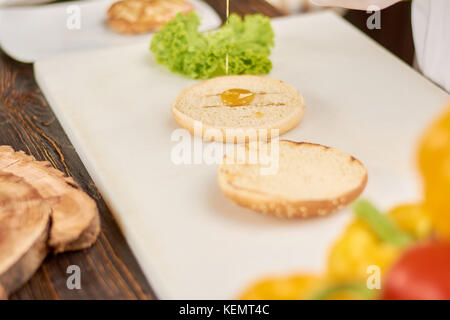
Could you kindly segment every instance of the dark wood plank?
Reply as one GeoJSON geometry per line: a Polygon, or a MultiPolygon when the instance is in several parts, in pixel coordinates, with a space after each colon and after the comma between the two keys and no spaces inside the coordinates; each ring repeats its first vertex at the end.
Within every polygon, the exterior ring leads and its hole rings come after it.
{"type": "MultiPolygon", "coordinates": [[[[275,8],[266,1],[256,0],[230,0],[230,13],[236,13],[241,15],[255,13],[260,13],[266,15],[270,17],[277,17],[283,15],[281,11],[275,8]]],[[[217,11],[223,22],[226,18],[226,0],[204,0],[217,11]]]]}
{"type": "MultiPolygon", "coordinates": [[[[48,257],[41,267],[28,283],[9,298],[14,299],[150,299],[155,297],[152,291],[114,219],[63,130],[37,85],[34,79],[32,65],[16,62],[0,51],[0,145],[11,145],[17,150],[22,150],[33,155],[40,160],[47,160],[54,166],[74,178],[90,196],[96,200],[100,211],[102,223],[102,232],[96,244],[91,248],[83,251],[63,254],[48,257]],[[67,276],[66,271],[69,265],[78,265],[81,270],[82,290],[69,290],[66,285],[67,276]]],[[[241,14],[259,12],[272,16],[278,16],[279,12],[262,0],[253,0],[245,1],[231,0],[231,11],[241,14]]],[[[221,17],[225,17],[225,0],[207,0],[218,11],[221,17]]]]}

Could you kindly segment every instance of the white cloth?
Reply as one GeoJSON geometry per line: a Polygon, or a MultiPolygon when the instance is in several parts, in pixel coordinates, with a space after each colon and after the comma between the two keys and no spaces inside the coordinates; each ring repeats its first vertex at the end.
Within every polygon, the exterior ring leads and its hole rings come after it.
{"type": "Polygon", "coordinates": [[[420,68],[425,75],[438,84],[443,87],[446,91],[450,92],[450,0],[414,0],[412,8],[412,17],[413,31],[417,60],[420,68]]]}
{"type": "Polygon", "coordinates": [[[403,0],[310,0],[310,2],[316,5],[325,6],[333,6],[342,7],[350,9],[366,10],[372,6],[376,6],[381,9],[383,9],[395,3],[402,1],[403,0]]]}

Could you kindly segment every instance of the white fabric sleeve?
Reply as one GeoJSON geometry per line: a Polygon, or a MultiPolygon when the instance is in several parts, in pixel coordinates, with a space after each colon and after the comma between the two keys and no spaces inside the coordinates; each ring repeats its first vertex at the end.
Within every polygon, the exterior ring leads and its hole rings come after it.
{"type": "Polygon", "coordinates": [[[350,9],[366,10],[372,6],[376,6],[383,9],[392,5],[403,0],[309,0],[312,4],[323,6],[342,7],[350,9]]]}
{"type": "Polygon", "coordinates": [[[450,92],[450,0],[414,0],[412,8],[412,16],[413,32],[417,61],[422,72],[429,78],[441,86],[448,92],[450,92]]]}

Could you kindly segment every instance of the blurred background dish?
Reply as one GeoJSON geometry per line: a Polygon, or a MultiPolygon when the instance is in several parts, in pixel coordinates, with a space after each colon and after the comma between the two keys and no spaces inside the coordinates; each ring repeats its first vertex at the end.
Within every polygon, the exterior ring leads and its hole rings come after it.
{"type": "MultiPolygon", "coordinates": [[[[108,9],[116,0],[92,0],[90,1],[74,1],[38,6],[0,7],[0,45],[7,54],[17,60],[24,62],[33,62],[39,59],[47,58],[61,54],[77,51],[102,48],[139,42],[148,42],[151,34],[135,35],[124,35],[118,34],[108,27],[106,22],[108,9]],[[80,18],[80,25],[76,24],[77,14],[80,18]]],[[[220,18],[211,7],[201,0],[190,0],[201,19],[201,25],[200,30],[208,30],[216,28],[221,24],[220,18]]]]}
{"type": "Polygon", "coordinates": [[[146,33],[159,30],[169,21],[173,20],[178,13],[186,14],[193,10],[193,5],[189,2],[185,0],[122,0],[114,3],[108,10],[108,25],[115,31],[122,34],[137,34],[146,33]]]}

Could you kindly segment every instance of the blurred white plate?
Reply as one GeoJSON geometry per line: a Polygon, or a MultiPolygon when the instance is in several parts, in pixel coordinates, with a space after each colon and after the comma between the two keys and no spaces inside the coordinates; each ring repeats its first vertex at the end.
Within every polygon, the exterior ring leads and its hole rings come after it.
{"type": "MultiPolygon", "coordinates": [[[[109,7],[115,0],[92,0],[90,1],[75,1],[31,7],[10,7],[0,8],[0,45],[7,54],[16,59],[23,62],[33,62],[39,59],[46,58],[69,52],[123,45],[150,40],[151,34],[137,35],[120,35],[111,30],[105,22],[106,12],[109,7]],[[81,29],[68,29],[67,22],[72,13],[67,9],[71,6],[76,6],[80,7],[81,29]]],[[[207,30],[217,28],[221,22],[219,17],[211,7],[202,1],[198,0],[190,0],[193,4],[202,21],[201,30],[207,30]]]]}

